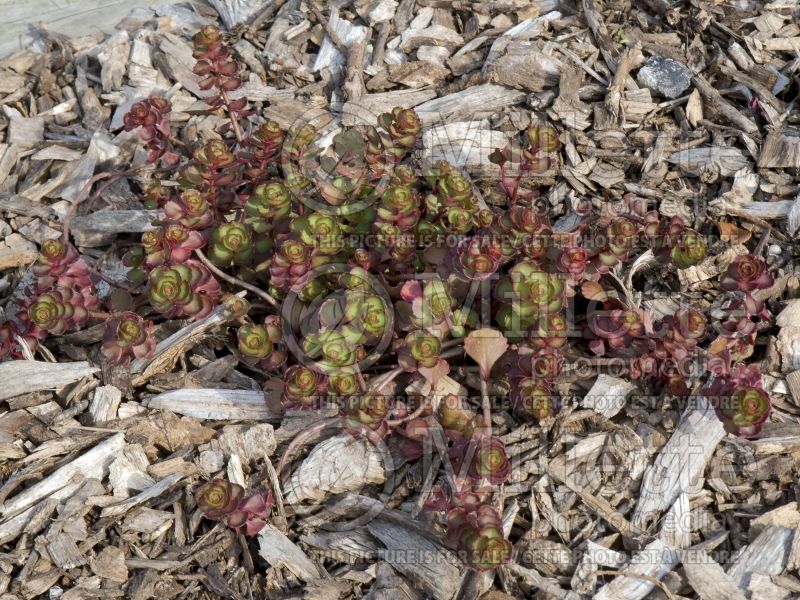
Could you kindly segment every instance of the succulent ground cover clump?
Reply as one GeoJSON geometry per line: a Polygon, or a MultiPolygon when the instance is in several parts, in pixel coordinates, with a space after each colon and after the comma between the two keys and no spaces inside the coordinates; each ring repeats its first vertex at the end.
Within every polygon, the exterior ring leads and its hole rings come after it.
{"type": "MultiPolygon", "coordinates": [[[[413,151],[420,141],[422,122],[413,110],[398,108],[375,116],[374,122],[339,128],[326,146],[315,126],[302,122],[287,130],[260,117],[245,97],[231,98],[244,82],[244,71],[216,27],[204,27],[194,38],[195,71],[211,111],[227,119],[214,140],[187,145],[172,140],[169,98],[155,95],[134,105],[124,120],[126,130],[137,131],[147,150],[142,199],[164,215],[126,255],[130,284],[102,299],[98,289],[101,278],[71,243],[67,225],[62,239],[45,242],[32,272],[37,280],[16,320],[0,324],[0,357],[17,357],[54,337],[104,321],[100,356],[117,367],[155,354],[155,327],[165,319],[202,319],[219,310],[230,327],[230,345],[266,389],[278,390],[283,409],[316,409],[335,402],[345,431],[376,444],[389,443],[406,462],[436,451],[448,462],[447,477],[428,490],[424,507],[437,513],[442,536],[469,566],[486,571],[509,561],[513,552],[498,492],[512,475],[513,465],[493,420],[499,407],[518,420],[545,426],[569,400],[559,393],[575,364],[616,365],[658,397],[706,394],[729,433],[754,437],[770,414],[770,401],[752,357],[759,328],[768,327],[772,315],[756,294],[774,283],[764,260],[750,254],[739,255],[718,279],[723,295],[716,311],[687,306],[656,319],[641,304],[633,285],[638,259],[652,258],[668,282],[706,258],[705,237],[680,217],[663,217],[649,202],[632,194],[577,202],[569,225],[549,220],[545,192],[533,186],[531,176],[560,162],[560,131],[542,121],[491,154],[500,176],[479,185],[451,163],[420,164],[413,151]],[[477,371],[478,400],[445,390],[459,368],[477,371]],[[508,383],[510,407],[488,391],[495,382],[508,383]],[[250,303],[235,293],[247,289],[250,303]]],[[[265,526],[272,498],[216,479],[196,490],[197,505],[206,516],[252,536],[265,526]]]]}

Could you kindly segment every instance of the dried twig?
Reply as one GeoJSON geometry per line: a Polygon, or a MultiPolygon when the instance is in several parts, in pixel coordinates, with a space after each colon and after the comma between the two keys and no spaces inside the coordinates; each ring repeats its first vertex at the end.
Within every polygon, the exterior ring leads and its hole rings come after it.
{"type": "Polygon", "coordinates": [[[222,271],[211,262],[204,254],[201,250],[198,249],[194,251],[197,257],[213,274],[226,281],[236,286],[249,291],[260,297],[274,307],[279,309],[280,305],[277,300],[267,293],[255,286],[241,280],[222,271]]]}

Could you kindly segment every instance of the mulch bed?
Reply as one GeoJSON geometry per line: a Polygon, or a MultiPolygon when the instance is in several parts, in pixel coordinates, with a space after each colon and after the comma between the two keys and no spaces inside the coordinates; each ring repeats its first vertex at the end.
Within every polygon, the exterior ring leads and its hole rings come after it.
{"type": "MultiPolygon", "coordinates": [[[[726,435],[710,406],[643,395],[625,375],[595,367],[560,390],[570,401],[546,424],[521,424],[508,413],[497,415],[496,424],[515,465],[500,493],[516,553],[514,561],[491,574],[469,573],[444,546],[432,514],[419,511],[423,470],[397,464],[366,442],[345,437],[332,424],[299,447],[294,476],[281,485],[273,466],[295,435],[336,413],[279,412],[257,373],[238,363],[230,335],[218,313],[195,323],[172,321],[159,326],[157,356],[122,370],[96,366],[103,324],[47,341],[32,360],[0,362],[0,453],[2,464],[0,539],[0,599],[27,598],[395,598],[448,600],[455,597],[776,599],[800,597],[800,512],[797,505],[800,432],[800,283],[796,269],[800,223],[800,114],[796,106],[800,82],[800,10],[794,0],[764,2],[635,0],[529,1],[362,0],[315,6],[314,0],[275,0],[272,4],[216,2],[234,47],[252,74],[242,91],[262,114],[286,128],[304,120],[348,125],[398,106],[413,107],[424,120],[420,160],[449,159],[484,184],[497,175],[487,154],[538,119],[554,123],[563,134],[562,161],[535,178],[547,195],[552,222],[569,217],[576,200],[633,193],[655,202],[662,216],[683,215],[695,228],[719,234],[703,264],[679,271],[667,296],[645,275],[641,303],[653,315],[669,314],[680,303],[708,309],[718,294],[716,278],[736,256],[755,249],[766,257],[776,283],[759,294],[778,318],[758,336],[756,355],[773,401],[773,414],[758,437],[749,441],[726,435]],[[192,494],[198,483],[220,473],[243,486],[270,489],[280,501],[266,530],[248,539],[200,516],[192,494]]],[[[112,35],[67,39],[40,27],[37,46],[0,61],[0,315],[11,319],[20,306],[40,244],[59,235],[69,206],[96,173],[142,163],[144,155],[135,132],[122,131],[122,114],[154,90],[171,94],[173,128],[183,143],[212,139],[222,118],[209,113],[192,71],[190,37],[200,26],[220,20],[208,5],[184,3],[135,10],[112,35]]],[[[70,226],[79,251],[104,277],[124,281],[120,249],[151,227],[157,213],[142,208],[138,176],[117,179],[93,206],[80,210],[70,226]]],[[[450,373],[474,395],[480,386],[474,371],[450,373]]]]}

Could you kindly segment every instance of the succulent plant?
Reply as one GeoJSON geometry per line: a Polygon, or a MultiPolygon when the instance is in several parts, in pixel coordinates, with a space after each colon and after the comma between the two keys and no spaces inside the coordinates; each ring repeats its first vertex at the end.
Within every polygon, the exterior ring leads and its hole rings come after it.
{"type": "Polygon", "coordinates": [[[535,419],[540,422],[553,415],[555,406],[553,393],[549,387],[544,383],[544,380],[536,378],[524,378],[518,384],[515,395],[515,402],[517,410],[523,414],[535,419]]]}
{"type": "Polygon", "coordinates": [[[241,265],[248,263],[253,255],[253,247],[251,233],[246,224],[239,222],[229,222],[217,226],[212,233],[212,241],[208,256],[211,261],[220,266],[241,265]]]}
{"type": "Polygon", "coordinates": [[[38,332],[44,332],[56,335],[62,335],[68,331],[81,328],[88,320],[90,316],[90,309],[97,305],[98,301],[87,289],[82,292],[66,288],[55,288],[38,295],[32,301],[26,302],[27,309],[20,312],[18,316],[23,323],[32,327],[34,336],[39,337],[38,332]]]}
{"type": "Polygon", "coordinates": [[[560,146],[557,130],[551,126],[531,126],[526,133],[527,140],[531,149],[547,153],[556,151],[560,146]]]}
{"type": "Polygon", "coordinates": [[[607,226],[606,231],[607,246],[605,250],[601,252],[599,256],[601,265],[606,269],[612,267],[628,257],[636,245],[639,240],[640,229],[634,221],[626,217],[621,217],[614,220],[607,226]]]}
{"type": "Polygon", "coordinates": [[[345,297],[344,316],[348,327],[352,328],[358,335],[359,341],[368,342],[376,341],[387,333],[387,329],[392,326],[391,316],[385,302],[380,296],[359,290],[350,290],[345,297]]]}
{"type": "Polygon", "coordinates": [[[705,258],[707,251],[707,246],[705,242],[698,233],[692,230],[686,229],[680,235],[671,251],[670,256],[674,265],[681,269],[687,268],[700,263],[705,258]]]}
{"type": "Polygon", "coordinates": [[[748,293],[758,289],[765,289],[771,286],[774,280],[767,270],[764,261],[750,254],[744,254],[736,257],[729,266],[726,271],[720,278],[720,287],[727,291],[740,291],[748,293]]]}
{"type": "MultiPolygon", "coordinates": [[[[238,61],[229,58],[229,51],[226,43],[219,29],[213,26],[208,25],[203,27],[193,38],[194,48],[193,56],[197,59],[194,69],[194,73],[202,78],[198,84],[201,89],[206,90],[217,88],[222,92],[229,92],[238,89],[243,83],[239,76],[241,67],[238,61]]],[[[212,101],[212,106],[222,104],[212,101]]]]}
{"type": "Polygon", "coordinates": [[[148,358],[155,353],[156,341],[153,335],[153,324],[132,311],[127,311],[112,317],[106,322],[101,349],[102,354],[113,364],[126,364],[133,358],[148,358]]]}
{"type": "Polygon", "coordinates": [[[403,232],[411,230],[417,223],[419,219],[421,206],[420,199],[416,192],[411,188],[406,186],[390,186],[383,192],[377,211],[377,216],[381,221],[394,224],[398,230],[403,232]]]}
{"type": "Polygon", "coordinates": [[[526,356],[520,358],[519,362],[522,371],[527,374],[541,381],[552,381],[560,374],[563,368],[564,357],[559,350],[555,349],[551,346],[536,350],[532,348],[526,356]]]}
{"type": "Polygon", "coordinates": [[[481,235],[463,239],[457,248],[459,265],[458,274],[465,279],[482,281],[487,279],[497,272],[505,257],[500,241],[496,236],[481,235]]]}
{"type": "Polygon", "coordinates": [[[197,506],[208,519],[223,521],[238,533],[243,529],[246,535],[256,535],[266,524],[272,502],[271,494],[254,493],[246,496],[244,488],[238,485],[222,479],[214,479],[202,485],[196,492],[197,506]]]}
{"type": "Polygon", "coordinates": [[[93,287],[91,273],[87,264],[74,247],[57,239],[51,239],[43,242],[39,255],[32,267],[32,272],[37,278],[37,285],[39,289],[46,289],[51,287],[84,289],[93,287]]]}
{"type": "Polygon", "coordinates": [[[294,287],[299,283],[312,267],[314,253],[312,249],[301,241],[294,239],[285,239],[277,248],[271,260],[269,268],[270,280],[275,287],[286,290],[294,287]]]}
{"type": "Polygon", "coordinates": [[[199,230],[204,229],[214,224],[216,220],[215,212],[212,204],[209,200],[209,195],[194,189],[184,190],[177,198],[170,199],[163,204],[163,209],[166,217],[171,221],[177,222],[185,228],[199,230]]]}
{"type": "Polygon", "coordinates": [[[291,214],[292,206],[292,196],[284,184],[276,181],[257,185],[246,202],[245,207],[248,225],[257,233],[264,233],[272,229],[274,222],[291,214]]]}
{"type": "Polygon", "coordinates": [[[588,258],[588,254],[584,248],[576,246],[563,248],[560,253],[556,265],[558,270],[569,275],[573,280],[580,280],[583,276],[586,269],[588,258]]]}
{"type": "Polygon", "coordinates": [[[711,397],[711,400],[717,415],[724,424],[726,431],[742,437],[753,437],[759,433],[764,423],[768,418],[771,411],[771,403],[769,395],[761,387],[737,387],[739,388],[725,390],[730,393],[711,397]]]}
{"type": "Polygon", "coordinates": [[[275,161],[281,150],[285,137],[285,133],[277,122],[269,120],[259,125],[246,140],[247,148],[239,154],[247,163],[245,170],[245,175],[253,181],[259,181],[264,179],[268,176],[269,166],[275,161]]]}
{"type": "Polygon", "coordinates": [[[250,309],[250,303],[242,296],[234,294],[228,294],[222,296],[222,301],[224,308],[223,316],[229,320],[240,319],[246,316],[250,309]]]}
{"type": "Polygon", "coordinates": [[[236,157],[222,140],[212,140],[197,148],[192,155],[193,160],[182,168],[180,175],[181,183],[186,187],[192,187],[198,189],[213,189],[216,194],[215,207],[219,210],[227,210],[231,208],[232,192],[225,192],[225,190],[237,182],[239,175],[238,171],[233,168],[236,164],[236,157]]]}
{"type": "Polygon", "coordinates": [[[567,319],[563,313],[551,313],[539,318],[534,324],[531,330],[530,342],[535,348],[542,349],[558,349],[563,347],[568,343],[569,324],[567,319]]]}
{"type": "Polygon", "coordinates": [[[170,125],[168,115],[171,111],[171,105],[168,99],[158,96],[151,96],[146,100],[135,103],[123,117],[123,124],[125,131],[132,131],[137,128],[141,128],[139,136],[147,144],[150,151],[147,158],[148,162],[155,162],[163,157],[165,164],[175,164],[179,158],[177,154],[170,151],[169,139],[170,135],[170,125]]]}
{"type": "Polygon", "coordinates": [[[267,330],[264,326],[255,324],[245,324],[240,327],[237,332],[238,348],[243,357],[253,362],[257,362],[268,357],[273,349],[273,343],[270,339],[267,330]]]}
{"type": "Polygon", "coordinates": [[[485,479],[495,486],[505,482],[510,475],[511,466],[505,450],[505,445],[499,437],[481,436],[472,436],[469,441],[464,440],[459,444],[472,444],[474,452],[468,470],[469,475],[477,479],[485,479]]]}
{"type": "MultiPolygon", "coordinates": [[[[182,158],[179,170],[156,169],[141,193],[148,208],[162,208],[166,219],[125,255],[131,286],[103,302],[112,313],[102,348],[111,361],[122,362],[152,351],[152,325],[159,318],[206,316],[215,308],[236,328],[241,361],[256,368],[253,377],[286,364],[285,373],[267,375],[265,386],[281,387],[283,408],[317,408],[327,396],[338,402],[346,430],[373,440],[396,431],[406,458],[417,459],[442,426],[451,466],[460,468],[446,494],[440,487],[425,506],[447,512],[448,539],[470,566],[488,570],[509,560],[512,549],[491,499],[497,487],[510,476],[510,465],[502,441],[493,435],[488,383],[495,377],[508,379],[516,415],[549,424],[558,407],[564,364],[591,352],[625,358],[632,375],[655,394],[685,394],[708,377],[683,368],[702,358],[718,389],[716,409],[730,431],[753,436],[766,418],[770,404],[757,369],[736,364],[753,354],[757,335],[772,318],[767,305],[752,294],[774,282],[764,262],[750,255],[738,258],[720,278],[721,305],[707,309],[683,308],[652,323],[620,283],[632,258],[650,249],[657,263],[686,268],[705,259],[706,241],[679,216],[663,218],[651,201],[628,193],[617,199],[612,191],[572,205],[575,218],[550,222],[551,207],[533,174],[558,160],[560,129],[538,122],[489,157],[501,169],[497,187],[474,183],[453,165],[442,160],[418,173],[419,159],[410,153],[419,141],[423,122],[414,111],[395,107],[371,124],[342,127],[324,148],[325,135],[309,123],[286,130],[250,110],[246,97],[230,94],[245,82],[244,66],[219,29],[205,26],[193,38],[199,87],[211,90],[205,101],[226,123],[200,143],[174,145],[182,158]],[[446,374],[458,379],[465,360],[480,366],[482,410],[479,414],[458,396],[445,396],[435,407],[424,390],[393,406],[390,398],[409,383],[435,389],[446,374]],[[289,356],[283,330],[299,337],[304,356],[289,356]],[[366,365],[383,348],[387,381],[366,365]],[[266,288],[252,308],[234,290],[266,288]],[[585,306],[589,306],[582,338],[572,337],[567,308],[582,327],[585,306]],[[477,291],[499,300],[499,306],[470,307],[477,291]],[[292,314],[260,316],[285,300],[292,314]],[[146,320],[127,310],[135,306],[138,312],[157,315],[146,320]],[[198,251],[206,242],[212,267],[198,251]]],[[[62,332],[85,324],[96,299],[91,268],[68,243],[48,242],[34,268],[38,281],[22,316],[21,338],[34,347],[51,331],[62,332]]],[[[264,525],[270,499],[219,480],[198,494],[198,505],[212,517],[252,534],[264,525]]],[[[167,168],[176,157],[170,145],[170,103],[159,97],[136,104],[124,121],[127,130],[138,128],[150,151],[149,160],[167,168]]],[[[17,330],[0,326],[0,357],[20,352],[17,330]]]]}
{"type": "Polygon", "coordinates": [[[183,263],[189,259],[194,251],[204,246],[205,242],[199,232],[189,229],[178,223],[163,223],[161,228],[148,231],[142,235],[142,244],[145,254],[145,265],[149,268],[154,268],[163,265],[183,263]]]}
{"type": "Polygon", "coordinates": [[[542,272],[539,266],[530,261],[521,261],[510,270],[509,275],[511,280],[512,302],[513,310],[523,317],[529,317],[539,315],[546,315],[559,312],[562,308],[565,300],[565,289],[564,282],[558,274],[542,272]]]}
{"type": "Polygon", "coordinates": [[[378,119],[379,124],[388,132],[392,145],[384,144],[390,147],[395,160],[399,162],[408,150],[413,149],[415,145],[422,128],[422,124],[420,118],[413,110],[398,108],[393,108],[392,112],[382,114],[378,119]]]}
{"type": "MultiPolygon", "coordinates": [[[[676,360],[684,360],[694,353],[698,344],[705,338],[707,329],[707,321],[703,314],[697,310],[681,308],[663,322],[668,331],[661,341],[665,350],[676,360]]],[[[665,357],[657,353],[660,359],[665,357]]]]}
{"type": "Polygon", "coordinates": [[[588,316],[585,337],[589,338],[592,351],[599,355],[605,354],[607,348],[617,352],[624,352],[630,354],[636,354],[639,350],[639,344],[646,336],[646,316],[642,310],[636,309],[613,309],[592,313],[588,316]]]}
{"type": "Polygon", "coordinates": [[[7,320],[0,323],[0,361],[4,360],[8,358],[17,359],[22,357],[22,352],[16,339],[20,332],[14,322],[7,320]]]}
{"type": "Polygon", "coordinates": [[[495,508],[489,505],[480,505],[474,511],[459,507],[449,511],[446,516],[447,532],[447,540],[456,550],[462,561],[478,571],[490,570],[504,564],[510,560],[513,550],[511,543],[504,537],[501,517],[495,508]]]}
{"type": "Polygon", "coordinates": [[[325,377],[318,372],[308,367],[300,365],[293,365],[287,369],[284,375],[284,389],[282,401],[285,408],[316,408],[321,397],[327,389],[327,383],[325,377]]]}
{"type": "Polygon", "coordinates": [[[150,273],[148,281],[148,297],[153,308],[168,318],[183,316],[191,316],[199,319],[207,315],[212,311],[220,293],[220,286],[203,264],[193,260],[188,260],[183,263],[170,266],[159,266],[150,273]]]}
{"type": "Polygon", "coordinates": [[[151,210],[163,207],[172,197],[172,188],[155,179],[146,182],[142,186],[142,199],[144,207],[151,210]]]}
{"type": "Polygon", "coordinates": [[[343,410],[342,410],[346,426],[353,431],[358,431],[364,428],[382,435],[388,432],[388,428],[386,424],[386,419],[391,409],[391,404],[388,396],[372,392],[367,392],[348,396],[345,400],[343,410]]]}
{"type": "Polygon", "coordinates": [[[436,366],[439,361],[439,355],[441,351],[441,341],[435,336],[427,333],[421,330],[416,330],[409,333],[405,339],[405,344],[406,348],[419,366],[430,368],[436,366]]]}
{"type": "Polygon", "coordinates": [[[297,234],[302,242],[310,247],[315,248],[320,255],[335,255],[342,251],[344,246],[344,241],[342,228],[336,218],[330,215],[315,212],[307,216],[294,219],[292,223],[292,231],[297,234]]]}
{"type": "Polygon", "coordinates": [[[345,397],[357,394],[360,390],[358,379],[354,368],[350,367],[345,367],[331,371],[328,376],[328,383],[327,388],[331,395],[339,397],[345,397]]]}

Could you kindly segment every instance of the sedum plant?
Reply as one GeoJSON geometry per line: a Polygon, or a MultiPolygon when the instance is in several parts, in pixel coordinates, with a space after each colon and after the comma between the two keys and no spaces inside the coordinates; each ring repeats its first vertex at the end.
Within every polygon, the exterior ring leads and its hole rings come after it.
{"type": "MultiPolygon", "coordinates": [[[[117,305],[118,294],[100,298],[99,275],[71,244],[67,225],[62,239],[46,241],[32,270],[36,280],[18,316],[0,325],[0,358],[17,358],[52,337],[105,321],[100,353],[105,361],[118,366],[155,354],[155,333],[163,319],[196,320],[219,314],[231,327],[229,342],[243,365],[279,395],[283,410],[310,410],[335,402],[345,431],[372,441],[395,440],[407,461],[438,450],[452,473],[449,493],[437,484],[425,507],[439,512],[443,535],[468,566],[483,571],[508,562],[514,549],[504,534],[496,491],[511,478],[512,465],[502,440],[495,435],[489,384],[495,377],[509,381],[512,416],[547,428],[560,408],[567,367],[579,360],[622,360],[631,375],[660,394],[686,393],[700,382],[728,431],[743,436],[756,436],[771,410],[757,367],[742,364],[753,353],[760,322],[767,326],[771,315],[755,293],[773,285],[766,263],[753,255],[738,256],[720,277],[721,303],[718,312],[687,307],[653,321],[624,283],[632,263],[642,256],[654,258],[666,279],[705,260],[705,237],[678,217],[664,218],[646,200],[629,193],[619,198],[594,198],[567,224],[550,222],[544,201],[530,176],[559,163],[561,133],[554,126],[538,122],[489,157],[500,172],[495,180],[477,183],[451,163],[420,164],[414,152],[421,138],[422,120],[412,109],[395,108],[362,125],[342,127],[323,148],[315,126],[302,122],[288,129],[263,118],[240,90],[246,77],[241,63],[217,27],[205,26],[193,37],[196,76],[211,112],[226,119],[212,140],[176,141],[169,98],[154,95],[133,105],[123,122],[126,130],[137,132],[147,151],[141,194],[145,207],[161,209],[161,217],[124,257],[130,271],[123,292],[131,301],[117,305]],[[464,366],[479,371],[480,404],[452,394],[434,403],[433,393],[401,392],[410,389],[433,389],[464,366]],[[700,377],[683,368],[694,360],[703,364],[700,377]]],[[[223,480],[212,480],[196,490],[198,507],[206,516],[252,536],[265,525],[272,499],[223,480]]]]}

